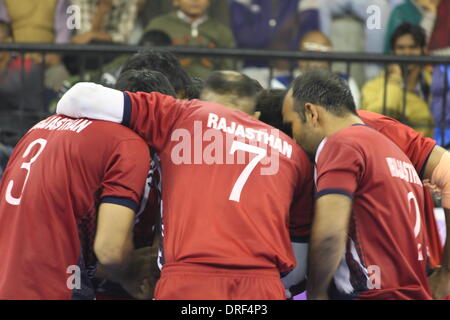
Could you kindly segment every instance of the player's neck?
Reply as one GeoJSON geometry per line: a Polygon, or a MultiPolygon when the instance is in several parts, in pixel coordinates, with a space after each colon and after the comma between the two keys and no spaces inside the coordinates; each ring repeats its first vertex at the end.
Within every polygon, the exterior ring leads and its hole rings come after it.
{"type": "Polygon", "coordinates": [[[360,124],[364,125],[364,122],[356,115],[351,114],[349,115],[344,117],[340,117],[332,115],[328,120],[325,129],[325,135],[328,136],[332,135],[337,132],[356,124],[360,124]]]}

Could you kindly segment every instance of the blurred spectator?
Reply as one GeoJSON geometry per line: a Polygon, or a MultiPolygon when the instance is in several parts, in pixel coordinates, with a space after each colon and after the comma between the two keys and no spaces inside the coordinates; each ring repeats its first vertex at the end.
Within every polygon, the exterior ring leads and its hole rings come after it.
{"type": "Polygon", "coordinates": [[[433,75],[431,91],[432,96],[431,109],[436,126],[435,131],[435,139],[439,145],[444,146],[450,144],[450,67],[442,66],[436,66],[433,70],[433,75]],[[442,136],[442,130],[444,126],[444,132],[444,142],[442,136]],[[445,106],[445,118],[444,115],[444,104],[445,106]],[[445,86],[447,86],[447,90],[445,90],[445,86]]]}
{"type": "MultiPolygon", "coordinates": [[[[447,87],[450,88],[450,68],[445,66],[435,66],[433,70],[432,93],[432,99],[431,108],[436,125],[435,134],[435,138],[439,144],[448,147],[450,144],[450,90],[448,89],[445,93],[445,81],[447,81],[447,87]],[[446,115],[444,120],[443,114],[444,102],[444,98],[446,99],[445,104],[446,115]],[[444,141],[442,141],[442,126],[445,126],[444,141]]],[[[440,1],[437,11],[437,16],[429,43],[428,49],[434,54],[445,55],[450,55],[450,24],[448,20],[450,16],[450,1],[440,1]]]]}
{"type": "MultiPolygon", "coordinates": [[[[320,18],[320,30],[332,39],[336,51],[354,52],[363,51],[374,53],[382,53],[387,23],[390,12],[390,6],[388,0],[335,0],[331,1],[325,0],[305,0],[300,6],[300,11],[308,2],[318,3],[320,18]]],[[[364,67],[365,76],[355,73],[360,82],[378,75],[381,70],[379,66],[375,64],[366,64],[364,67]]],[[[356,69],[360,69],[358,65],[356,69]]]]}
{"type": "Polygon", "coordinates": [[[133,27],[131,31],[130,32],[128,39],[128,44],[134,45],[138,44],[144,33],[144,30],[147,24],[147,23],[150,19],[148,18],[148,14],[146,14],[147,4],[148,3],[155,3],[155,1],[141,0],[137,0],[137,10],[135,22],[133,27]]]}
{"type": "MultiPolygon", "coordinates": [[[[236,40],[237,47],[241,48],[264,49],[276,49],[293,50],[297,49],[299,39],[305,34],[310,31],[319,29],[318,13],[317,6],[307,7],[299,13],[298,7],[304,0],[230,0],[230,13],[231,27],[236,40]]],[[[269,77],[270,73],[267,62],[255,61],[244,61],[243,72],[249,76],[259,81],[264,87],[268,87],[269,77]]],[[[286,71],[289,66],[278,61],[274,64],[276,76],[279,70],[286,71]]]]}
{"type": "MultiPolygon", "coordinates": [[[[158,1],[152,0],[137,0],[141,3],[139,5],[138,16],[135,27],[131,36],[130,37],[130,44],[134,44],[138,43],[149,21],[158,16],[167,14],[174,10],[173,1],[169,0],[158,1]]],[[[230,25],[228,0],[210,0],[211,4],[208,10],[208,16],[226,26],[230,25]]]]}
{"type": "Polygon", "coordinates": [[[450,16],[450,1],[440,1],[437,11],[437,15],[434,26],[429,43],[429,50],[435,53],[439,53],[443,54],[450,55],[450,24],[448,20],[450,16]]]}
{"type": "MultiPolygon", "coordinates": [[[[149,21],[158,16],[166,15],[167,14],[174,10],[174,0],[162,0],[158,1],[152,0],[142,0],[145,2],[139,18],[144,23],[144,27],[146,27],[149,21]]],[[[226,26],[230,26],[229,0],[210,0],[211,5],[208,9],[208,16],[213,19],[226,26]]]]}
{"type": "Polygon", "coordinates": [[[211,5],[208,10],[208,15],[213,19],[228,27],[230,27],[230,9],[229,0],[209,0],[211,1],[211,5]]]}
{"type": "Polygon", "coordinates": [[[299,4],[299,0],[286,0],[282,1],[264,0],[230,0],[230,7],[232,28],[238,48],[269,48],[274,46],[276,40],[276,45],[280,46],[279,49],[294,49],[297,45],[300,35],[300,29],[298,23],[298,18],[297,11],[299,4]],[[277,39],[280,35],[282,39],[277,39]]]}
{"type": "MultiPolygon", "coordinates": [[[[44,109],[42,101],[43,97],[43,88],[38,85],[42,79],[43,73],[41,65],[36,65],[31,58],[23,58],[12,53],[6,52],[0,52],[0,142],[8,146],[14,146],[25,132],[33,125],[45,116],[44,109]]],[[[0,22],[0,42],[13,42],[11,27],[4,22],[0,22]]]]}
{"type": "MultiPolygon", "coordinates": [[[[168,33],[172,40],[173,45],[182,46],[189,46],[213,48],[230,48],[234,47],[234,40],[229,28],[219,23],[215,20],[209,17],[206,13],[210,3],[210,0],[174,0],[174,4],[179,10],[156,18],[150,22],[146,30],[148,31],[156,29],[164,31],[168,33]]],[[[180,60],[181,65],[193,76],[205,78],[214,70],[234,69],[232,60],[226,59],[194,58],[184,58],[180,60]]]]}
{"type": "Polygon", "coordinates": [[[404,23],[409,23],[415,25],[420,25],[425,31],[428,40],[430,37],[435,23],[438,5],[441,0],[405,0],[403,3],[394,8],[389,18],[388,28],[386,33],[384,49],[385,54],[393,50],[390,44],[390,39],[397,28],[404,23]]]}
{"type": "Polygon", "coordinates": [[[364,22],[364,28],[366,35],[366,52],[381,53],[385,36],[385,28],[390,11],[390,7],[387,0],[335,0],[331,1],[325,0],[319,0],[320,24],[321,31],[330,37],[332,26],[332,21],[333,17],[349,14],[362,21],[366,22],[369,16],[368,9],[371,6],[375,6],[379,8],[380,12],[380,28],[369,28],[364,22]]]}
{"type": "Polygon", "coordinates": [[[73,4],[79,6],[80,10],[81,24],[80,22],[81,29],[77,30],[76,35],[72,38],[71,42],[77,44],[85,44],[94,41],[121,43],[128,43],[128,38],[134,26],[136,20],[138,5],[138,0],[72,0],[73,4]]]}
{"type": "MultiPolygon", "coordinates": [[[[285,89],[289,87],[292,80],[307,70],[319,68],[330,69],[332,64],[326,61],[304,60],[300,60],[298,63],[298,68],[293,71],[293,74],[279,76],[273,79],[271,83],[271,87],[277,89],[285,89]]],[[[328,52],[332,51],[332,45],[330,39],[324,34],[319,31],[311,31],[302,38],[299,44],[300,51],[307,52],[328,52]]],[[[348,83],[357,107],[359,108],[360,104],[360,91],[354,79],[342,73],[338,73],[341,78],[345,79],[348,83]]]]}
{"type": "Polygon", "coordinates": [[[167,14],[174,10],[173,1],[174,0],[166,0],[160,1],[150,0],[146,0],[144,6],[142,13],[142,15],[143,21],[146,23],[145,28],[148,23],[148,22],[158,16],[167,14]]]}
{"type": "MultiPolygon", "coordinates": [[[[433,137],[433,121],[428,103],[430,96],[431,72],[424,66],[415,64],[405,65],[392,64],[388,67],[388,71],[386,89],[386,103],[384,106],[384,100],[385,74],[381,75],[376,78],[369,81],[362,89],[362,108],[368,110],[385,114],[406,123],[418,131],[423,133],[429,137],[433,137]]],[[[392,52],[397,55],[425,55],[426,38],[425,31],[419,26],[406,23],[399,26],[392,36],[391,40],[392,52]]]]}
{"type": "Polygon", "coordinates": [[[67,9],[70,4],[70,0],[0,0],[0,20],[11,24],[15,41],[29,43],[67,43],[70,39],[72,31],[67,28],[67,20],[68,18],[67,9]]]}
{"type": "MultiPolygon", "coordinates": [[[[12,28],[13,36],[15,42],[23,43],[65,43],[69,42],[72,32],[67,26],[67,21],[69,17],[67,9],[70,4],[70,0],[24,0],[20,1],[14,0],[0,0],[0,20],[10,24],[12,28]]],[[[45,61],[47,67],[44,78],[46,88],[57,90],[69,76],[68,72],[61,62],[60,56],[55,54],[46,54],[45,61]]],[[[42,55],[29,53],[26,57],[32,59],[35,63],[40,64],[42,60],[42,55]]]]}

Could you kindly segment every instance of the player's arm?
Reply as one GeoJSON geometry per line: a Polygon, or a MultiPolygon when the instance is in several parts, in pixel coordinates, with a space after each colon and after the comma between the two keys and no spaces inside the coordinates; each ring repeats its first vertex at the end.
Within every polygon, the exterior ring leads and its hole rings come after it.
{"type": "Polygon", "coordinates": [[[86,118],[109,121],[118,123],[122,123],[124,118],[124,111],[125,107],[124,100],[124,93],[120,91],[102,86],[98,84],[87,82],[80,82],[71,87],[61,98],[58,102],[56,112],[73,118],[86,118]]]}
{"type": "Polygon", "coordinates": [[[171,97],[155,92],[150,93],[140,92],[136,93],[124,92],[109,88],[94,83],[82,82],[76,84],[66,92],[57,104],[57,113],[76,118],[85,118],[109,121],[119,123],[129,127],[147,141],[148,144],[160,150],[164,144],[170,137],[170,133],[175,121],[179,118],[180,114],[185,106],[185,104],[171,97]]]}
{"type": "Polygon", "coordinates": [[[308,299],[328,299],[327,291],[340,262],[345,251],[352,201],[348,196],[340,194],[328,194],[319,198],[316,203],[316,207],[310,242],[309,265],[309,272],[307,285],[308,299]]]}
{"type": "Polygon", "coordinates": [[[442,263],[441,267],[437,268],[430,278],[430,283],[433,295],[435,298],[440,299],[450,295],[450,238],[449,234],[450,226],[450,153],[444,149],[438,146],[435,146],[430,155],[424,170],[424,178],[430,180],[432,184],[434,184],[441,189],[442,197],[442,205],[444,209],[446,222],[447,234],[442,263]]]}
{"type": "Polygon", "coordinates": [[[146,299],[152,297],[153,287],[145,288],[149,285],[146,280],[151,278],[150,270],[151,253],[150,248],[144,248],[135,250],[133,245],[132,232],[135,220],[135,212],[129,208],[124,206],[108,203],[104,203],[100,205],[98,213],[97,231],[94,243],[94,251],[97,257],[99,264],[96,275],[121,284],[132,296],[142,299],[146,299]]]}
{"type": "Polygon", "coordinates": [[[329,287],[338,266],[343,257],[348,239],[348,231],[351,212],[353,195],[357,188],[366,162],[363,155],[358,146],[340,137],[341,140],[330,139],[324,144],[316,157],[316,186],[317,190],[315,207],[309,251],[309,257],[307,291],[309,299],[327,299],[329,287]]]}
{"type": "Polygon", "coordinates": [[[127,207],[110,203],[102,203],[99,208],[98,213],[97,229],[94,244],[94,251],[100,264],[103,266],[103,270],[110,280],[121,282],[125,277],[127,266],[130,261],[130,257],[133,249],[132,234],[132,230],[135,214],[133,210],[127,207]]]}
{"type": "Polygon", "coordinates": [[[96,254],[108,279],[120,283],[129,293],[138,298],[146,298],[140,289],[147,271],[135,268],[135,261],[140,258],[133,249],[132,236],[132,228],[134,223],[135,213],[139,207],[150,165],[150,157],[148,147],[143,140],[132,134],[129,139],[125,139],[121,142],[111,146],[113,151],[105,167],[107,168],[104,174],[101,189],[101,204],[99,209],[98,224],[94,248],[96,254]]]}

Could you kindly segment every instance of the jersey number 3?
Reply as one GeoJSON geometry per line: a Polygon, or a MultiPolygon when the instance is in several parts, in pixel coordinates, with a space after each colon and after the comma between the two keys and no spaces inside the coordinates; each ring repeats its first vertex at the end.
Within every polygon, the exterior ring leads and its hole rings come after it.
{"type": "Polygon", "coordinates": [[[239,202],[241,193],[244,185],[248,179],[251,173],[255,168],[258,163],[267,155],[267,150],[262,148],[247,144],[235,140],[232,144],[230,151],[230,154],[234,154],[238,150],[246,151],[247,152],[256,154],[256,156],[249,162],[240,175],[236,181],[229,197],[229,200],[239,202]]]}
{"type": "Polygon", "coordinates": [[[22,188],[20,196],[16,199],[12,194],[12,190],[14,185],[14,181],[10,180],[8,184],[5,197],[7,202],[12,205],[20,205],[22,195],[28,180],[31,169],[31,165],[35,162],[40,155],[44,149],[47,143],[46,139],[38,139],[29,144],[22,157],[22,158],[26,158],[30,153],[34,146],[39,145],[39,148],[35,155],[27,162],[22,162],[21,168],[27,171],[25,179],[22,188]]]}

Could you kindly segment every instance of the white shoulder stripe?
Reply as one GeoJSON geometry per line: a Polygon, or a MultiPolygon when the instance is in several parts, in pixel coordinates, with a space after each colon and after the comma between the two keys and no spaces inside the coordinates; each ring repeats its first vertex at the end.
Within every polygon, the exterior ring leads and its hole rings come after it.
{"type": "Polygon", "coordinates": [[[326,136],[321,142],[318,147],[318,148],[316,152],[315,158],[315,162],[317,165],[319,157],[327,141],[327,140],[326,136]]]}
{"type": "Polygon", "coordinates": [[[316,152],[315,158],[314,173],[314,182],[317,187],[317,165],[319,157],[327,141],[327,140],[326,136],[321,142],[318,147],[317,151],[316,152]]]}

